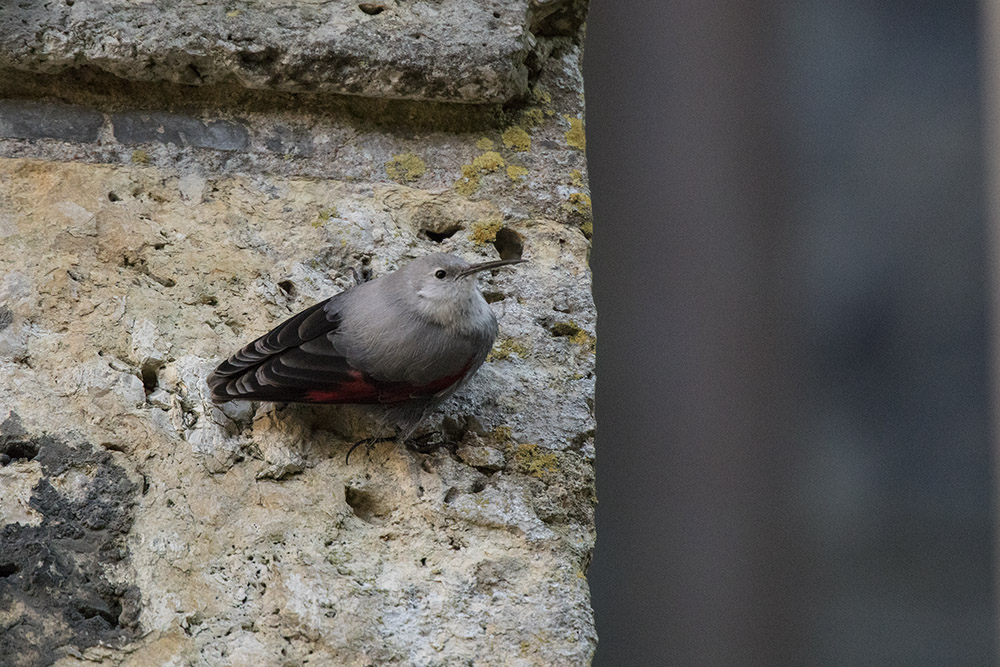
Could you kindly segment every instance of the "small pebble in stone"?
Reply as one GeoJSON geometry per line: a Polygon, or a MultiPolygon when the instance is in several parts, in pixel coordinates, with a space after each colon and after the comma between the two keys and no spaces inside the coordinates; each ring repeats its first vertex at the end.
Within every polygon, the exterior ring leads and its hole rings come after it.
{"type": "Polygon", "coordinates": [[[11,462],[11,458],[8,454],[4,453],[0,453],[0,466],[5,466],[11,462]]]}

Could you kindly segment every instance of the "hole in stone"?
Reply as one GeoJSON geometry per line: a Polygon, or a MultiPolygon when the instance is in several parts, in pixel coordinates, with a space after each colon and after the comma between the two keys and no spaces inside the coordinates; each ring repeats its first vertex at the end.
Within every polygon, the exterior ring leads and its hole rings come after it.
{"type": "Polygon", "coordinates": [[[371,523],[377,518],[377,501],[371,494],[366,491],[348,486],[345,486],[345,500],[355,514],[357,516],[364,521],[371,523]]]}
{"type": "Polygon", "coordinates": [[[120,201],[122,199],[115,192],[111,191],[112,192],[108,192],[108,197],[109,201],[114,202],[120,201]]]}
{"type": "Polygon", "coordinates": [[[440,243],[452,236],[462,229],[460,225],[455,225],[455,226],[447,228],[440,232],[436,232],[428,229],[422,230],[428,238],[436,243],[440,243]]]}
{"type": "Polygon", "coordinates": [[[523,240],[520,234],[509,228],[504,227],[497,231],[495,240],[493,244],[502,259],[521,259],[523,251],[523,240]]]}
{"type": "Polygon", "coordinates": [[[450,487],[446,492],[444,498],[444,503],[447,504],[451,503],[458,494],[458,490],[454,487],[450,487]]]}
{"type": "Polygon", "coordinates": [[[381,13],[385,10],[385,6],[375,3],[360,3],[358,6],[363,12],[369,15],[377,15],[381,13]]]}
{"type": "Polygon", "coordinates": [[[140,372],[142,381],[147,394],[155,390],[158,385],[158,372],[161,367],[160,362],[153,360],[147,360],[141,367],[140,372]]]}
{"type": "Polygon", "coordinates": [[[92,605],[85,604],[78,607],[78,610],[85,619],[89,619],[97,617],[104,619],[111,627],[116,627],[120,624],[118,620],[121,613],[121,606],[117,601],[113,601],[106,605],[99,603],[92,605]]]}
{"type": "Polygon", "coordinates": [[[296,293],[296,289],[294,283],[290,280],[278,281],[277,285],[286,295],[290,297],[294,297],[296,293]]]}
{"type": "Polygon", "coordinates": [[[486,487],[486,481],[482,479],[476,479],[473,483],[471,487],[471,493],[479,493],[483,491],[486,487]]]}
{"type": "Polygon", "coordinates": [[[553,337],[567,337],[574,336],[582,332],[582,330],[579,326],[572,322],[556,322],[548,326],[549,331],[553,337]]]}
{"type": "Polygon", "coordinates": [[[420,560],[420,562],[422,566],[426,566],[427,557],[422,557],[420,560]]]}
{"type": "Polygon", "coordinates": [[[502,300],[506,297],[503,293],[494,291],[484,291],[483,294],[485,300],[489,303],[494,303],[502,300]]]}
{"type": "Polygon", "coordinates": [[[0,445],[0,453],[6,454],[12,459],[17,459],[32,460],[38,455],[39,451],[38,445],[30,441],[12,440],[0,445]]]}
{"type": "Polygon", "coordinates": [[[0,563],[0,578],[6,578],[11,576],[15,574],[20,570],[20,566],[15,563],[0,563]]]}
{"type": "Polygon", "coordinates": [[[499,11],[494,11],[493,13],[493,17],[497,19],[498,19],[502,16],[501,15],[499,11]]]}

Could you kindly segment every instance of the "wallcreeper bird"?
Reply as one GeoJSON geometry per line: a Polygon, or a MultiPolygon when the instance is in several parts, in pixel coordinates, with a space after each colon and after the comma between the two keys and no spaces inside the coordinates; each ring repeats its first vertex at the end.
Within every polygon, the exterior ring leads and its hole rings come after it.
{"type": "Polygon", "coordinates": [[[478,289],[475,278],[478,272],[525,261],[518,259],[500,260],[471,265],[455,255],[439,253],[418,258],[393,273],[358,285],[298,313],[223,361],[207,378],[213,401],[252,400],[283,402],[379,404],[389,408],[388,418],[400,427],[403,439],[408,437],[428,412],[452,395],[484,362],[499,330],[494,314],[478,289]]]}

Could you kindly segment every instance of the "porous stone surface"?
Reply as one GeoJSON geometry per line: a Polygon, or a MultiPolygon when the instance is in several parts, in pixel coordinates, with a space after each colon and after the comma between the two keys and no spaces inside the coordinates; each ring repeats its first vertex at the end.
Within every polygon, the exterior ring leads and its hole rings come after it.
{"type": "Polygon", "coordinates": [[[537,67],[537,38],[557,35],[574,36],[583,21],[585,3],[572,0],[529,1],[437,0],[433,2],[300,0],[288,3],[261,2],[257,0],[146,2],[127,0],[76,0],[72,2],[11,2],[0,13],[0,67],[49,74],[86,64],[125,79],[203,85],[233,82],[251,88],[297,92],[328,92],[378,97],[476,102],[504,102],[528,94],[530,69],[537,67]]]}
{"type": "MultiPolygon", "coordinates": [[[[544,57],[528,82],[526,104],[510,107],[386,101],[117,79],[89,68],[23,80],[12,70],[0,73],[0,652],[20,665],[190,665],[373,664],[576,665],[588,663],[596,642],[585,574],[594,542],[594,313],[587,262],[592,228],[584,156],[580,35],[537,37],[544,57]],[[500,336],[483,369],[426,422],[437,446],[420,453],[391,441],[345,453],[377,425],[369,412],[358,407],[209,402],[205,377],[225,356],[295,312],[354,284],[355,276],[383,275],[415,256],[444,250],[475,261],[520,255],[530,262],[481,276],[480,285],[500,323],[500,336]]],[[[75,0],[73,12],[107,5],[75,0]]]]}

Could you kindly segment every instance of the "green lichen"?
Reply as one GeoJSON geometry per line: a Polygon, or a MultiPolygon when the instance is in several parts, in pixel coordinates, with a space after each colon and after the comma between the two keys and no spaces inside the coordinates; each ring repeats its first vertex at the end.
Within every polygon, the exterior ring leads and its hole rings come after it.
{"type": "Polygon", "coordinates": [[[502,139],[504,146],[518,152],[525,152],[530,150],[531,146],[531,137],[525,130],[517,126],[512,126],[503,132],[502,139]]]}
{"type": "Polygon", "coordinates": [[[489,219],[476,222],[471,226],[470,230],[469,239],[477,246],[481,246],[495,242],[497,234],[504,224],[501,219],[489,219]]]}
{"type": "Polygon", "coordinates": [[[508,359],[512,354],[522,359],[526,358],[529,352],[528,346],[512,338],[505,338],[494,345],[487,358],[487,361],[498,361],[508,359]]]}
{"type": "Polygon", "coordinates": [[[517,182],[526,177],[528,173],[528,169],[522,166],[514,165],[509,165],[507,168],[507,175],[510,180],[517,182]]]}
{"type": "Polygon", "coordinates": [[[144,150],[140,149],[135,149],[131,154],[131,162],[138,164],[148,164],[150,160],[148,153],[144,150]]]}
{"type": "Polygon", "coordinates": [[[593,220],[587,220],[580,225],[580,229],[581,231],[587,239],[592,239],[593,235],[593,220]]]}
{"type": "Polygon", "coordinates": [[[524,443],[514,447],[512,459],[516,467],[520,472],[539,479],[558,470],[558,457],[556,453],[542,449],[539,445],[531,443],[524,443]]]}
{"type": "Polygon", "coordinates": [[[563,117],[570,125],[570,129],[565,132],[565,138],[568,146],[578,150],[584,151],[586,147],[586,143],[584,127],[582,119],[565,115],[563,117]]]}
{"type": "Polygon", "coordinates": [[[392,156],[390,160],[385,163],[385,169],[388,176],[395,181],[401,184],[414,181],[420,178],[426,172],[426,166],[422,159],[413,153],[405,153],[392,156]]]}

